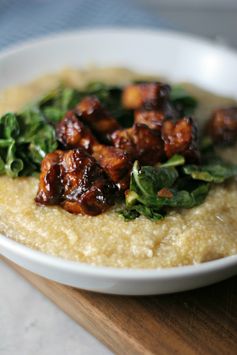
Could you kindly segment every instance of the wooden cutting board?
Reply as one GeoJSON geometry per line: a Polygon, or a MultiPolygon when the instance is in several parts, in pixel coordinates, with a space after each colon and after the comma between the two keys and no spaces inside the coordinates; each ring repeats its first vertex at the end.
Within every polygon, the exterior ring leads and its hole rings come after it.
{"type": "Polygon", "coordinates": [[[106,344],[114,353],[123,355],[132,354],[189,354],[219,354],[223,355],[230,354],[237,355],[237,276],[224,282],[198,290],[169,295],[142,297],[130,297],[106,295],[83,291],[47,280],[23,269],[8,261],[6,262],[10,265],[56,304],[66,313],[100,340],[106,344]]]}

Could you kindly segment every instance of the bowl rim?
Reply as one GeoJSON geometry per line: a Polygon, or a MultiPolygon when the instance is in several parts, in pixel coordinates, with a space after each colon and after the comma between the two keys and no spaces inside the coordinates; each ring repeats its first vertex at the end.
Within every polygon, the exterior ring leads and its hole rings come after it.
{"type": "MultiPolygon", "coordinates": [[[[32,261],[45,266],[55,268],[62,271],[66,271],[75,274],[93,275],[98,277],[130,280],[133,279],[165,279],[180,278],[213,272],[236,266],[237,269],[237,255],[229,256],[215,260],[184,266],[180,266],[165,268],[121,268],[117,267],[103,266],[65,259],[32,249],[0,233],[0,252],[5,256],[4,249],[28,261],[32,261]]],[[[131,35],[163,36],[170,37],[180,40],[187,40],[203,46],[203,45],[226,52],[237,57],[237,50],[233,48],[227,47],[196,35],[192,35],[173,30],[149,28],[145,27],[111,27],[102,27],[86,28],[79,30],[74,30],[55,32],[45,36],[38,36],[26,41],[19,42],[2,49],[0,52],[0,61],[10,56],[26,50],[38,45],[42,45],[59,40],[63,40],[70,37],[93,35],[101,36],[106,35],[124,35],[128,33],[131,35]]]]}
{"type": "Polygon", "coordinates": [[[61,270],[76,274],[82,274],[87,275],[92,274],[98,276],[117,279],[136,279],[143,278],[151,280],[152,279],[163,279],[182,278],[186,276],[209,273],[210,272],[216,272],[225,268],[233,267],[235,264],[237,266],[237,255],[233,255],[210,261],[184,266],[178,266],[166,268],[123,268],[107,266],[104,266],[65,259],[64,258],[52,255],[33,249],[10,238],[0,233],[0,253],[2,248],[11,253],[14,253],[28,261],[32,261],[48,267],[52,267],[61,270]]]}
{"type": "Polygon", "coordinates": [[[172,37],[173,39],[184,40],[195,42],[195,44],[205,45],[211,48],[227,52],[232,55],[237,56],[237,49],[233,47],[224,45],[213,40],[200,36],[170,29],[157,29],[153,27],[133,26],[111,26],[98,27],[94,27],[84,27],[81,29],[56,31],[51,33],[47,35],[43,35],[35,36],[28,40],[21,40],[14,44],[4,47],[0,51],[0,60],[11,55],[15,54],[16,52],[23,51],[35,46],[48,43],[57,40],[62,40],[71,37],[99,35],[109,35],[109,36],[129,34],[130,35],[138,35],[155,36],[172,37]]]}

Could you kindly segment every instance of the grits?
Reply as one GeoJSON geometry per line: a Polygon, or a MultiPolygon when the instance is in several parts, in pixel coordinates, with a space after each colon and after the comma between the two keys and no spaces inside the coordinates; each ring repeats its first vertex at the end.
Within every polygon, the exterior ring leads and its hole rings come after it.
{"type": "MultiPolygon", "coordinates": [[[[95,217],[76,215],[70,214],[59,207],[40,207],[35,205],[34,200],[37,189],[38,179],[33,177],[12,179],[3,175],[0,179],[0,231],[9,237],[32,248],[64,258],[93,264],[117,267],[144,268],[168,267],[198,263],[235,254],[237,253],[237,182],[233,181],[213,188],[203,204],[190,210],[182,210],[170,213],[163,221],[153,222],[143,217],[127,223],[115,213],[118,206],[103,214],[95,217]]],[[[54,75],[47,76],[30,84],[8,89],[0,95],[0,114],[10,110],[18,110],[27,103],[54,87],[62,80],[71,86],[84,85],[89,81],[101,80],[111,83],[124,83],[124,76],[127,82],[140,76],[125,69],[93,69],[78,71],[68,69],[54,75]]],[[[200,102],[200,106],[196,115],[205,119],[213,108],[233,104],[233,100],[215,96],[186,83],[186,87],[200,102]]],[[[237,162],[237,148],[225,150],[225,157],[237,162]]]]}

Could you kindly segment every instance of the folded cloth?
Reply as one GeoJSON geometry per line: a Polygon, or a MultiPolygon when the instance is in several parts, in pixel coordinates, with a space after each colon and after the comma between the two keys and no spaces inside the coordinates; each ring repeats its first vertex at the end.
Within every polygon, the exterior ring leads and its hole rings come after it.
{"type": "Polygon", "coordinates": [[[151,8],[147,7],[144,0],[143,6],[139,0],[0,0],[0,50],[4,47],[11,45],[17,42],[55,32],[85,28],[102,27],[111,26],[171,28],[171,26],[164,20],[153,13],[151,8]]]}

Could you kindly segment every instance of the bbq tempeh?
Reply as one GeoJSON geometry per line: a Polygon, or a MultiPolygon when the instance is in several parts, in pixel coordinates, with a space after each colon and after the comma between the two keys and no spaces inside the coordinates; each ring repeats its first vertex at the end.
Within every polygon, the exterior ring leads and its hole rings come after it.
{"type": "Polygon", "coordinates": [[[91,153],[94,145],[98,143],[96,139],[89,128],[82,123],[78,118],[73,111],[69,111],[61,121],[57,124],[56,129],[56,135],[58,140],[66,150],[67,149],[83,147],[87,152],[91,153]]]}
{"type": "Polygon", "coordinates": [[[60,203],[64,209],[72,213],[77,213],[92,215],[97,215],[103,212],[113,205],[117,188],[110,179],[94,158],[81,148],[75,149],[63,152],[55,152],[47,155],[42,162],[42,169],[39,188],[35,201],[41,204],[56,204],[60,203]]]}
{"type": "Polygon", "coordinates": [[[185,117],[175,122],[168,120],[163,123],[161,133],[162,131],[162,138],[164,142],[164,148],[167,158],[169,158],[176,154],[180,154],[184,156],[187,160],[191,162],[195,162],[199,161],[199,155],[200,155],[198,147],[198,141],[197,128],[195,123],[193,119],[189,117],[185,117]]]}
{"type": "Polygon", "coordinates": [[[110,115],[108,111],[104,108],[99,100],[96,96],[88,96],[81,100],[75,109],[76,114],[80,120],[90,127],[92,131],[96,136],[96,137],[104,142],[107,142],[107,136],[116,130],[120,128],[120,126],[115,118],[110,115]]]}
{"type": "Polygon", "coordinates": [[[228,108],[224,108],[216,110],[213,114],[207,125],[207,132],[212,139],[213,139],[214,143],[221,144],[230,145],[234,143],[237,139],[237,107],[232,107],[228,108]]]}
{"type": "Polygon", "coordinates": [[[160,105],[169,97],[170,91],[170,85],[158,82],[153,82],[149,83],[130,84],[123,90],[122,99],[122,103],[125,108],[130,109],[139,109],[143,107],[150,108],[156,108],[160,105]]]}
{"type": "Polygon", "coordinates": [[[138,160],[142,164],[150,164],[152,165],[160,161],[163,155],[163,143],[159,132],[151,129],[147,126],[143,124],[133,124],[135,125],[131,128],[116,131],[111,135],[111,139],[115,147],[119,148],[128,152],[132,156],[133,160],[138,160]]]}
{"type": "Polygon", "coordinates": [[[99,163],[102,168],[104,169],[111,179],[116,185],[118,189],[124,191],[129,187],[130,176],[130,172],[132,167],[132,160],[129,154],[125,151],[121,149],[111,146],[99,145],[95,145],[93,155],[99,163]]]}

